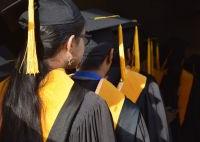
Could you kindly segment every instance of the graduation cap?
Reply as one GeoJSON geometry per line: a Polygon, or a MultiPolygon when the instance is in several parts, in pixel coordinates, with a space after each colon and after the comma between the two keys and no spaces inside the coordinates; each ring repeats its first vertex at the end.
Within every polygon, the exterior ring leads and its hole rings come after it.
{"type": "MultiPolygon", "coordinates": [[[[138,24],[136,20],[132,20],[126,19],[117,14],[115,14],[104,11],[97,9],[89,9],[81,12],[86,21],[86,32],[90,34],[95,33],[95,34],[100,31],[110,30],[114,32],[115,34],[117,31],[118,26],[120,23],[123,27],[125,32],[125,30],[126,30],[133,34],[132,30],[133,30],[134,25],[138,24]]],[[[127,43],[131,41],[128,39],[132,39],[132,38],[128,32],[127,35],[128,38],[125,38],[125,43],[129,44],[127,43]]],[[[117,39],[118,37],[116,36],[115,38],[117,39]]],[[[114,43],[116,44],[117,43],[118,45],[118,42],[114,43]]]]}
{"type": "Polygon", "coordinates": [[[88,32],[92,32],[105,29],[112,28],[112,29],[118,27],[119,23],[120,24],[128,26],[131,26],[134,22],[130,20],[120,17],[120,15],[118,15],[107,12],[97,9],[89,9],[81,12],[86,21],[86,31],[88,32]]]}
{"type": "MultiPolygon", "coordinates": [[[[134,102],[138,97],[146,82],[146,77],[145,77],[138,73],[133,71],[130,71],[126,72],[125,62],[124,53],[124,40],[122,35],[123,29],[127,29],[133,33],[134,33],[134,29],[135,21],[133,21],[123,18],[118,15],[113,14],[99,10],[93,9],[89,9],[91,10],[82,11],[83,16],[86,20],[86,32],[93,35],[97,35],[100,31],[103,34],[98,38],[105,38],[107,33],[111,31],[113,31],[113,33],[117,32],[119,29],[119,37],[118,34],[113,35],[115,36],[115,44],[113,44],[117,47],[120,46],[119,49],[120,54],[120,58],[121,68],[121,75],[124,81],[122,85],[120,85],[119,90],[126,95],[129,95],[131,100],[134,102]],[[135,93],[137,94],[134,99],[133,98],[133,92],[137,92],[135,93]],[[105,37],[102,36],[104,35],[105,37]]],[[[115,69],[114,72],[109,74],[114,75],[115,75],[115,69]]],[[[119,60],[119,53],[117,57],[119,60]]],[[[132,45],[133,47],[133,43],[132,41],[132,45]]],[[[133,41],[133,36],[132,39],[133,41]]]]}
{"type": "MultiPolygon", "coordinates": [[[[95,36],[99,35],[98,37],[102,42],[107,40],[108,39],[110,43],[111,46],[115,48],[114,53],[113,61],[116,61],[115,64],[120,65],[116,63],[119,62],[118,49],[118,37],[116,33],[117,33],[118,25],[121,24],[124,28],[124,30],[126,30],[132,33],[134,26],[135,25],[137,21],[129,20],[124,18],[119,15],[107,12],[97,9],[88,9],[90,10],[85,10],[81,12],[86,21],[86,32],[92,36],[91,40],[95,36]]],[[[109,77],[113,83],[114,82],[116,82],[112,79],[117,77],[116,76],[114,74],[118,72],[118,68],[113,69],[115,70],[110,70],[109,75],[110,73],[109,77]],[[115,76],[111,77],[113,75],[115,76]]],[[[91,48],[92,44],[88,44],[86,49],[85,52],[85,53],[89,52],[86,50],[90,50],[90,51],[92,50],[87,48],[91,48]]],[[[103,53],[102,55],[104,54],[103,51],[106,51],[101,47],[99,47],[99,49],[103,49],[98,53],[103,53]]],[[[129,42],[131,41],[127,38],[124,39],[124,40],[129,42]]],[[[95,41],[97,39],[96,37],[95,41]]]]}
{"type": "MultiPolygon", "coordinates": [[[[39,0],[37,9],[38,13],[39,25],[44,25],[46,26],[51,25],[68,24],[72,24],[82,18],[83,18],[79,10],[74,3],[70,0],[39,0]]],[[[26,51],[24,57],[25,60],[23,60],[19,70],[21,69],[23,64],[26,62],[26,74],[33,75],[37,74],[39,71],[38,66],[38,62],[36,50],[35,35],[35,16],[34,14],[36,10],[35,9],[35,5],[34,0],[29,0],[28,12],[23,14],[22,15],[19,20],[19,22],[22,26],[27,25],[28,25],[28,38],[26,51]]]]}

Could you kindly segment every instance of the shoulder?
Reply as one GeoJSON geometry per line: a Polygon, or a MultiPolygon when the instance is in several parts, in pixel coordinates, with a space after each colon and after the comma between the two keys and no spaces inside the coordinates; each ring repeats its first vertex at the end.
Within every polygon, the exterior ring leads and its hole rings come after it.
{"type": "Polygon", "coordinates": [[[83,111],[89,111],[91,109],[95,109],[96,107],[99,108],[104,109],[108,109],[108,107],[105,101],[99,96],[93,92],[91,91],[87,91],[87,93],[86,93],[81,107],[85,110],[83,111]]]}
{"type": "MultiPolygon", "coordinates": [[[[106,117],[106,116],[110,117],[110,113],[107,105],[105,101],[98,96],[98,95],[91,91],[86,90],[88,89],[83,89],[82,87],[82,91],[85,91],[85,95],[82,103],[75,119],[74,127],[79,127],[79,125],[81,125],[90,119],[101,119],[101,117],[106,117]]],[[[89,125],[89,122],[88,123],[89,125]]]]}
{"type": "Polygon", "coordinates": [[[139,115],[140,111],[139,107],[134,103],[127,98],[126,97],[123,108],[124,110],[122,111],[126,111],[124,112],[129,114],[127,116],[135,118],[135,117],[139,115]]]}

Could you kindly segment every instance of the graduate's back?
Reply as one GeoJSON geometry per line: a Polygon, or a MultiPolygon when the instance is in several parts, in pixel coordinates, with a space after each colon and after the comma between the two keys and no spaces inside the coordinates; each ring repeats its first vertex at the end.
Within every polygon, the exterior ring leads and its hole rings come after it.
{"type": "Polygon", "coordinates": [[[27,47],[21,53],[12,72],[10,74],[8,80],[4,80],[0,85],[0,90],[3,89],[0,94],[1,106],[1,120],[0,142],[39,142],[46,141],[50,142],[79,141],[92,142],[96,141],[101,142],[115,142],[112,124],[109,111],[104,101],[103,101],[92,93],[76,85],[68,76],[64,70],[74,68],[79,64],[83,54],[85,38],[84,28],[85,22],[79,10],[71,0],[52,0],[47,2],[46,0],[40,0],[35,16],[40,21],[34,22],[34,1],[30,0],[29,3],[28,13],[24,13],[20,18],[20,23],[28,32],[28,36],[27,47]],[[35,32],[37,36],[35,39],[35,32]],[[5,86],[5,81],[7,85],[5,86]]]}

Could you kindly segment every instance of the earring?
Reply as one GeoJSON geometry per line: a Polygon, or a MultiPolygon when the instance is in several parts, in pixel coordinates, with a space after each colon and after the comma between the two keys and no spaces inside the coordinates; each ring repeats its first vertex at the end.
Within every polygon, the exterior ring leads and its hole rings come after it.
{"type": "Polygon", "coordinates": [[[74,60],[70,59],[68,61],[68,66],[71,66],[73,61],[74,60]]]}

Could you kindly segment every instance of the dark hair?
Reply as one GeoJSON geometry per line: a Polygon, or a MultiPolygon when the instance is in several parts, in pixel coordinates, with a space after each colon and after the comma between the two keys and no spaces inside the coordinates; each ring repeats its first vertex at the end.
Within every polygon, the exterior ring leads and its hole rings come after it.
{"type": "MultiPolygon", "coordinates": [[[[17,68],[13,73],[12,73],[7,91],[3,101],[2,112],[2,124],[0,132],[0,141],[3,142],[42,142],[42,135],[40,119],[40,113],[41,107],[40,98],[38,95],[38,87],[40,82],[45,76],[48,72],[48,67],[44,64],[43,60],[52,56],[57,53],[61,44],[68,40],[69,36],[73,34],[78,37],[81,33],[84,27],[85,22],[83,18],[81,18],[73,24],[68,24],[45,26],[40,26],[40,30],[38,34],[42,42],[38,41],[37,45],[39,45],[37,50],[40,55],[38,57],[40,67],[40,74],[34,76],[26,75],[23,70],[27,64],[24,64],[20,74],[17,68]]],[[[19,61],[20,64],[23,57],[24,56],[20,56],[19,61]]]]}
{"type": "Polygon", "coordinates": [[[117,87],[118,83],[119,84],[121,77],[120,62],[119,55],[119,51],[118,47],[117,49],[115,48],[113,55],[112,66],[111,64],[110,71],[109,69],[107,76],[108,74],[108,76],[107,80],[111,82],[113,85],[117,87]]]}
{"type": "Polygon", "coordinates": [[[81,66],[81,70],[95,70],[99,69],[99,68],[105,59],[109,54],[112,48],[112,45],[107,42],[103,42],[101,43],[100,43],[90,51],[89,52],[87,55],[83,55],[85,56],[85,60],[82,62],[81,66]]]}

